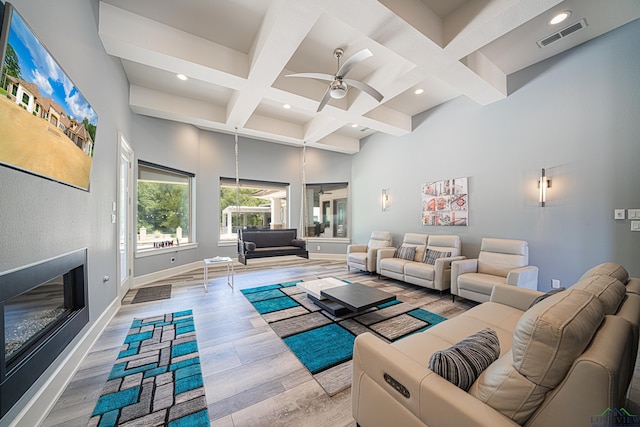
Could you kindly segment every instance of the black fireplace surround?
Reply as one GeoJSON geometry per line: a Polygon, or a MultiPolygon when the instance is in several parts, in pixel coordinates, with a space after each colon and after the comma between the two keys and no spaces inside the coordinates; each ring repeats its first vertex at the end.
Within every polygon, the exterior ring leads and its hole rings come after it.
{"type": "Polygon", "coordinates": [[[4,416],[61,353],[89,321],[88,305],[87,252],[86,248],[51,259],[0,274],[0,337],[4,347],[0,354],[0,419],[4,416]]]}

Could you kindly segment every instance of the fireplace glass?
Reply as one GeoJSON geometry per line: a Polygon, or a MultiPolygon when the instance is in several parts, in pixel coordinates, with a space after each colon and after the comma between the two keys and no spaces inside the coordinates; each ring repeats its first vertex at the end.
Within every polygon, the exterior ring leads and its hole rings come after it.
{"type": "Polygon", "coordinates": [[[65,296],[65,285],[64,276],[61,275],[41,285],[22,294],[9,299],[5,303],[4,309],[5,341],[5,358],[7,365],[11,365],[27,348],[57,326],[57,324],[69,315],[74,306],[68,302],[72,301],[71,295],[65,296]]]}

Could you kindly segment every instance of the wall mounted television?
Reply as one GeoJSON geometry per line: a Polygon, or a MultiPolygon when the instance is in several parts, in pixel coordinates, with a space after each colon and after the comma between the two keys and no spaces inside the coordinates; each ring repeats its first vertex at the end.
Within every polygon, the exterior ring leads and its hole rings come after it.
{"type": "MultiPolygon", "coordinates": [[[[96,113],[78,89],[11,3],[5,2],[0,33],[0,57],[2,68],[0,79],[0,164],[9,167],[88,191],[98,118],[96,113]]],[[[82,53],[78,52],[77,57],[82,59],[82,53]]]]}

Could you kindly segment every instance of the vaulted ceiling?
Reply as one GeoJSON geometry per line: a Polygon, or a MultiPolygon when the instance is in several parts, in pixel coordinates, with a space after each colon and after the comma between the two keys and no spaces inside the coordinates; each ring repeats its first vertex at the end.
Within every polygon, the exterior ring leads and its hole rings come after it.
{"type": "Polygon", "coordinates": [[[242,135],[271,142],[310,146],[346,153],[358,152],[361,139],[375,132],[398,136],[411,133],[413,116],[456,97],[465,96],[484,106],[508,97],[507,75],[571,48],[640,17],[640,1],[634,0],[191,0],[101,0],[98,32],[107,52],[121,60],[130,85],[130,104],[132,111],[144,115],[191,124],[199,128],[242,135]],[[289,74],[311,72],[335,75],[338,63],[332,52],[339,47],[345,50],[342,62],[366,47],[374,55],[357,64],[346,77],[365,82],[385,96],[381,103],[352,86],[343,99],[331,99],[321,112],[316,111],[329,83],[313,79],[285,77],[289,74]],[[569,18],[555,26],[548,22],[558,11],[571,11],[569,18]],[[557,40],[542,48],[537,43],[555,34],[557,40]],[[561,32],[582,20],[581,30],[561,32]],[[187,80],[177,79],[177,73],[186,76],[187,80]]]}

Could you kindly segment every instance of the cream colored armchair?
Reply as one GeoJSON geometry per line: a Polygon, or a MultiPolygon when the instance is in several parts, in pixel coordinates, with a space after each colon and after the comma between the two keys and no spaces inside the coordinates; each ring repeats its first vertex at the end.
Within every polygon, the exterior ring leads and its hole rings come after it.
{"type": "Polygon", "coordinates": [[[373,231],[368,244],[353,244],[347,246],[347,263],[348,271],[352,267],[371,273],[376,271],[377,255],[378,249],[392,246],[392,233],[387,231],[373,231]]]}
{"type": "Polygon", "coordinates": [[[477,259],[468,259],[452,262],[451,267],[451,293],[454,300],[456,295],[479,302],[489,301],[493,288],[496,284],[506,284],[535,290],[537,289],[538,267],[528,265],[529,260],[528,245],[527,241],[490,238],[483,238],[479,255],[477,259]]]}

